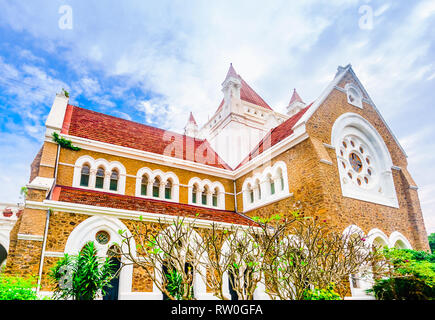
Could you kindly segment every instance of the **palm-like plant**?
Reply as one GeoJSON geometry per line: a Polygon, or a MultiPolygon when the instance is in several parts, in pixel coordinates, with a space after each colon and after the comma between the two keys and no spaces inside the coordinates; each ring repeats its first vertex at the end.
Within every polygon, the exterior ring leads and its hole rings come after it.
{"type": "Polygon", "coordinates": [[[81,251],[78,256],[70,256],[67,254],[52,268],[49,274],[50,278],[56,283],[53,298],[58,299],[91,300],[95,299],[99,291],[103,296],[106,290],[111,287],[110,280],[117,275],[117,270],[114,270],[114,262],[108,257],[101,261],[101,258],[97,256],[97,251],[93,242],[88,242],[81,251]]]}

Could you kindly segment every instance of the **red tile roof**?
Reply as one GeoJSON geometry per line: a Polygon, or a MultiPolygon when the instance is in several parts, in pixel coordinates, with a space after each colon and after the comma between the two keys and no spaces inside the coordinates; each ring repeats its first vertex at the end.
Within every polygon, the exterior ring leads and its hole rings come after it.
{"type": "Polygon", "coordinates": [[[136,197],[131,196],[114,194],[100,191],[86,190],[66,186],[56,185],[53,191],[53,196],[52,200],[66,202],[95,206],[146,212],[149,213],[195,218],[199,220],[212,220],[210,221],[247,225],[254,225],[255,223],[247,217],[232,211],[220,210],[159,200],[136,197]]]}
{"type": "Polygon", "coordinates": [[[208,165],[219,168],[232,170],[219,156],[212,148],[207,140],[198,139],[173,132],[157,128],[131,121],[96,112],[68,104],[63,126],[61,132],[70,135],[145,151],[191,161],[208,165]]]}
{"type": "MultiPolygon", "coordinates": [[[[272,108],[251,88],[241,76],[237,74],[235,70],[231,64],[226,77],[225,80],[229,77],[233,77],[238,78],[241,82],[240,96],[241,100],[246,101],[267,109],[272,111],[272,108]]],[[[223,105],[224,101],[225,100],[222,100],[216,112],[220,111],[223,105]]]]}
{"type": "Polygon", "coordinates": [[[312,103],[300,111],[270,131],[268,133],[250,153],[236,168],[236,169],[247,163],[258,155],[262,153],[289,136],[293,133],[293,127],[302,116],[310,107],[314,103],[312,103]]]}

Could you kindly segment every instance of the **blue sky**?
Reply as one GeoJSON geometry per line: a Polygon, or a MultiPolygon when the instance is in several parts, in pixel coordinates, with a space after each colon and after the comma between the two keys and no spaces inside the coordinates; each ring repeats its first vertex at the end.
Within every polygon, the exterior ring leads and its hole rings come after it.
{"type": "Polygon", "coordinates": [[[338,66],[350,63],[380,111],[408,154],[409,170],[419,186],[419,194],[428,231],[435,232],[435,172],[432,164],[435,160],[435,110],[435,1],[365,1],[361,0],[299,1],[153,1],[95,1],[64,0],[0,1],[0,173],[0,202],[15,202],[19,200],[19,188],[26,184],[30,170],[30,164],[42,143],[44,124],[56,92],[65,87],[70,93],[70,102],[98,111],[144,123],[181,132],[191,110],[201,125],[215,111],[222,97],[220,85],[231,62],[248,83],[277,111],[284,112],[294,87],[306,102],[316,99],[332,79],[338,66]],[[72,19],[71,29],[61,28],[59,24],[65,16],[64,5],[68,6],[72,19]]]}

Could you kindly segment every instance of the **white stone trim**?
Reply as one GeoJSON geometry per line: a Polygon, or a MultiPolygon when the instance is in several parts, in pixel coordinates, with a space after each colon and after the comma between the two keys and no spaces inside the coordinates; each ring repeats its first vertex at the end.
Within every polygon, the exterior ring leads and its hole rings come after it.
{"type": "Polygon", "coordinates": [[[393,231],[395,232],[392,232],[389,238],[389,244],[391,248],[395,247],[395,245],[397,241],[401,241],[405,246],[405,249],[412,249],[412,246],[408,240],[403,234],[398,231],[393,231]]]}
{"type": "MultiPolygon", "coordinates": [[[[70,234],[67,240],[64,251],[70,255],[77,255],[86,243],[90,241],[93,241],[97,250],[97,255],[102,258],[106,257],[108,249],[113,245],[121,246],[123,252],[127,250],[127,244],[121,240],[124,239],[119,235],[119,230],[123,230],[127,236],[131,236],[131,234],[127,227],[118,219],[113,217],[96,216],[92,216],[76,226],[70,234]],[[103,230],[107,232],[110,236],[110,240],[107,244],[103,245],[94,240],[96,233],[103,230]]],[[[133,274],[133,266],[128,264],[121,269],[119,276],[119,298],[123,299],[124,294],[128,294],[131,293],[133,274]]],[[[134,238],[132,239],[131,248],[133,257],[136,255],[134,238]]],[[[121,262],[128,262],[124,256],[121,256],[121,262]]]]}
{"type": "Polygon", "coordinates": [[[278,161],[272,166],[267,167],[261,172],[257,172],[252,176],[245,179],[242,186],[243,198],[243,213],[254,209],[283,199],[291,196],[289,189],[287,169],[286,163],[282,161],[278,161]],[[275,190],[274,194],[271,193],[271,188],[270,184],[271,180],[274,184],[275,190]],[[251,201],[251,192],[254,192],[254,202],[251,201]],[[284,185],[281,185],[280,172],[281,174],[284,185]]]}
{"type": "Polygon", "coordinates": [[[188,185],[188,204],[217,209],[225,210],[225,193],[226,195],[225,189],[222,183],[218,181],[213,182],[208,179],[201,179],[197,177],[194,177],[189,180],[188,185]],[[206,187],[209,191],[211,193],[207,195],[207,203],[205,206],[202,202],[202,195],[206,187]],[[213,206],[212,201],[212,192],[217,189],[218,190],[217,195],[217,206],[213,206]],[[192,193],[194,185],[197,185],[196,203],[193,202],[193,198],[192,193]]]}
{"type": "Polygon", "coordinates": [[[179,202],[179,180],[176,174],[172,172],[164,172],[160,169],[152,170],[146,167],[142,167],[144,168],[139,169],[135,177],[136,179],[135,196],[137,197],[153,199],[158,199],[170,202],[179,202]],[[161,186],[162,185],[164,186],[159,189],[159,197],[153,197],[153,184],[156,178],[159,178],[161,186]],[[142,177],[146,174],[148,178],[147,195],[142,195],[141,192],[142,177]],[[167,183],[170,179],[172,183],[171,196],[170,200],[165,198],[165,191],[164,187],[167,183]]]}
{"type": "MultiPolygon", "coordinates": [[[[43,202],[31,201],[26,201],[26,208],[46,210],[51,209],[54,211],[68,212],[89,215],[103,215],[113,217],[120,219],[126,219],[139,220],[141,216],[143,221],[152,222],[172,223],[177,220],[178,216],[156,213],[121,209],[86,205],[74,203],[49,200],[44,200],[43,202]]],[[[234,224],[203,219],[186,218],[183,219],[188,223],[193,223],[195,227],[210,228],[214,223],[217,228],[229,228],[235,225],[234,224]]],[[[248,227],[250,226],[240,225],[241,228],[248,227]]]]}
{"type": "MultiPolygon", "coordinates": [[[[337,167],[339,172],[342,195],[346,197],[379,204],[396,208],[400,207],[398,201],[391,169],[393,165],[390,153],[385,143],[380,135],[374,127],[365,119],[357,114],[349,112],[341,115],[335,121],[331,131],[331,144],[336,146],[337,167]],[[357,185],[355,181],[348,178],[348,171],[350,170],[347,156],[343,157],[340,153],[342,151],[342,140],[352,136],[357,140],[361,140],[364,147],[365,152],[369,154],[370,162],[370,169],[374,172],[372,176],[365,175],[369,178],[369,184],[357,185]],[[345,168],[341,165],[341,161],[348,165],[345,168]]],[[[359,155],[362,161],[366,158],[366,155],[359,155]]],[[[363,180],[364,172],[361,172],[360,180],[363,180]]],[[[353,173],[352,177],[354,178],[359,174],[353,173]]],[[[357,154],[360,151],[351,151],[357,154]]]]}
{"type": "Polygon", "coordinates": [[[17,237],[18,240],[36,241],[43,241],[43,236],[41,235],[22,234],[18,234],[17,237]]]}
{"type": "Polygon", "coordinates": [[[124,166],[118,161],[114,161],[110,162],[102,158],[96,159],[88,155],[84,155],[77,159],[74,165],[73,182],[72,186],[78,188],[90,190],[101,191],[117,194],[125,194],[126,180],[126,170],[124,166]],[[84,164],[89,164],[90,169],[89,182],[87,187],[80,185],[81,175],[81,170],[84,164]],[[103,188],[95,188],[96,178],[96,172],[99,168],[103,168],[105,172],[103,188]],[[109,189],[110,183],[110,175],[113,170],[118,170],[118,180],[117,191],[109,189]]]}

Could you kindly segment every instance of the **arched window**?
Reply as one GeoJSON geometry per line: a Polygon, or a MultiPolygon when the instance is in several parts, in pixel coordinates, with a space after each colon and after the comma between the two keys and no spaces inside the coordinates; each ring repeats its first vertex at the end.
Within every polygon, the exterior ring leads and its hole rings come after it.
{"type": "MultiPolygon", "coordinates": [[[[111,264],[110,273],[115,276],[121,266],[121,258],[120,249],[117,245],[112,245],[107,251],[107,256],[110,260],[111,264]]],[[[110,286],[106,287],[104,291],[105,291],[105,295],[103,296],[103,300],[118,300],[119,284],[119,274],[110,280],[110,286]]]]}
{"type": "Polygon", "coordinates": [[[105,172],[104,168],[100,167],[97,170],[96,175],[95,188],[103,189],[104,185],[104,180],[105,172]]]}
{"type": "Polygon", "coordinates": [[[148,183],[148,179],[147,175],[143,175],[141,181],[141,195],[146,196],[147,194],[148,183]]]}
{"type": "Polygon", "coordinates": [[[112,191],[117,191],[118,189],[118,183],[119,175],[117,170],[113,170],[110,177],[110,185],[109,189],[112,191]]]}
{"type": "Polygon", "coordinates": [[[258,200],[261,200],[262,195],[261,192],[261,187],[260,182],[257,178],[255,185],[256,183],[256,186],[258,194],[258,200]]]}
{"type": "Polygon", "coordinates": [[[281,168],[279,168],[278,171],[278,178],[280,182],[281,191],[283,191],[285,186],[284,182],[284,178],[283,173],[281,168]]]}
{"type": "Polygon", "coordinates": [[[169,178],[165,186],[165,199],[171,199],[172,186],[172,182],[169,178]]]}
{"type": "Polygon", "coordinates": [[[249,183],[248,188],[249,199],[250,203],[253,203],[254,201],[254,191],[251,185],[249,183]]]}
{"type": "Polygon", "coordinates": [[[273,195],[275,194],[275,183],[271,176],[272,175],[268,175],[268,181],[270,188],[270,194],[273,195]]]}
{"type": "Polygon", "coordinates": [[[196,203],[195,204],[197,203],[197,198],[198,188],[196,184],[194,184],[192,190],[192,203],[196,203]]]}
{"type": "Polygon", "coordinates": [[[346,90],[348,102],[349,103],[357,107],[362,108],[362,95],[359,89],[353,85],[351,84],[347,84],[346,86],[346,90]]]}
{"type": "Polygon", "coordinates": [[[212,205],[215,207],[217,207],[218,203],[217,204],[218,200],[218,188],[215,188],[213,193],[212,196],[212,205]]]}
{"type": "Polygon", "coordinates": [[[201,197],[201,201],[203,205],[207,205],[207,196],[209,192],[209,190],[208,186],[205,186],[202,193],[201,197]]]}
{"type": "Polygon", "coordinates": [[[160,195],[160,187],[161,181],[159,177],[157,177],[154,179],[153,186],[153,197],[157,197],[157,199],[160,195]]]}
{"type": "Polygon", "coordinates": [[[80,185],[81,186],[88,187],[89,185],[90,167],[88,164],[83,165],[83,166],[81,170],[80,185]]]}

